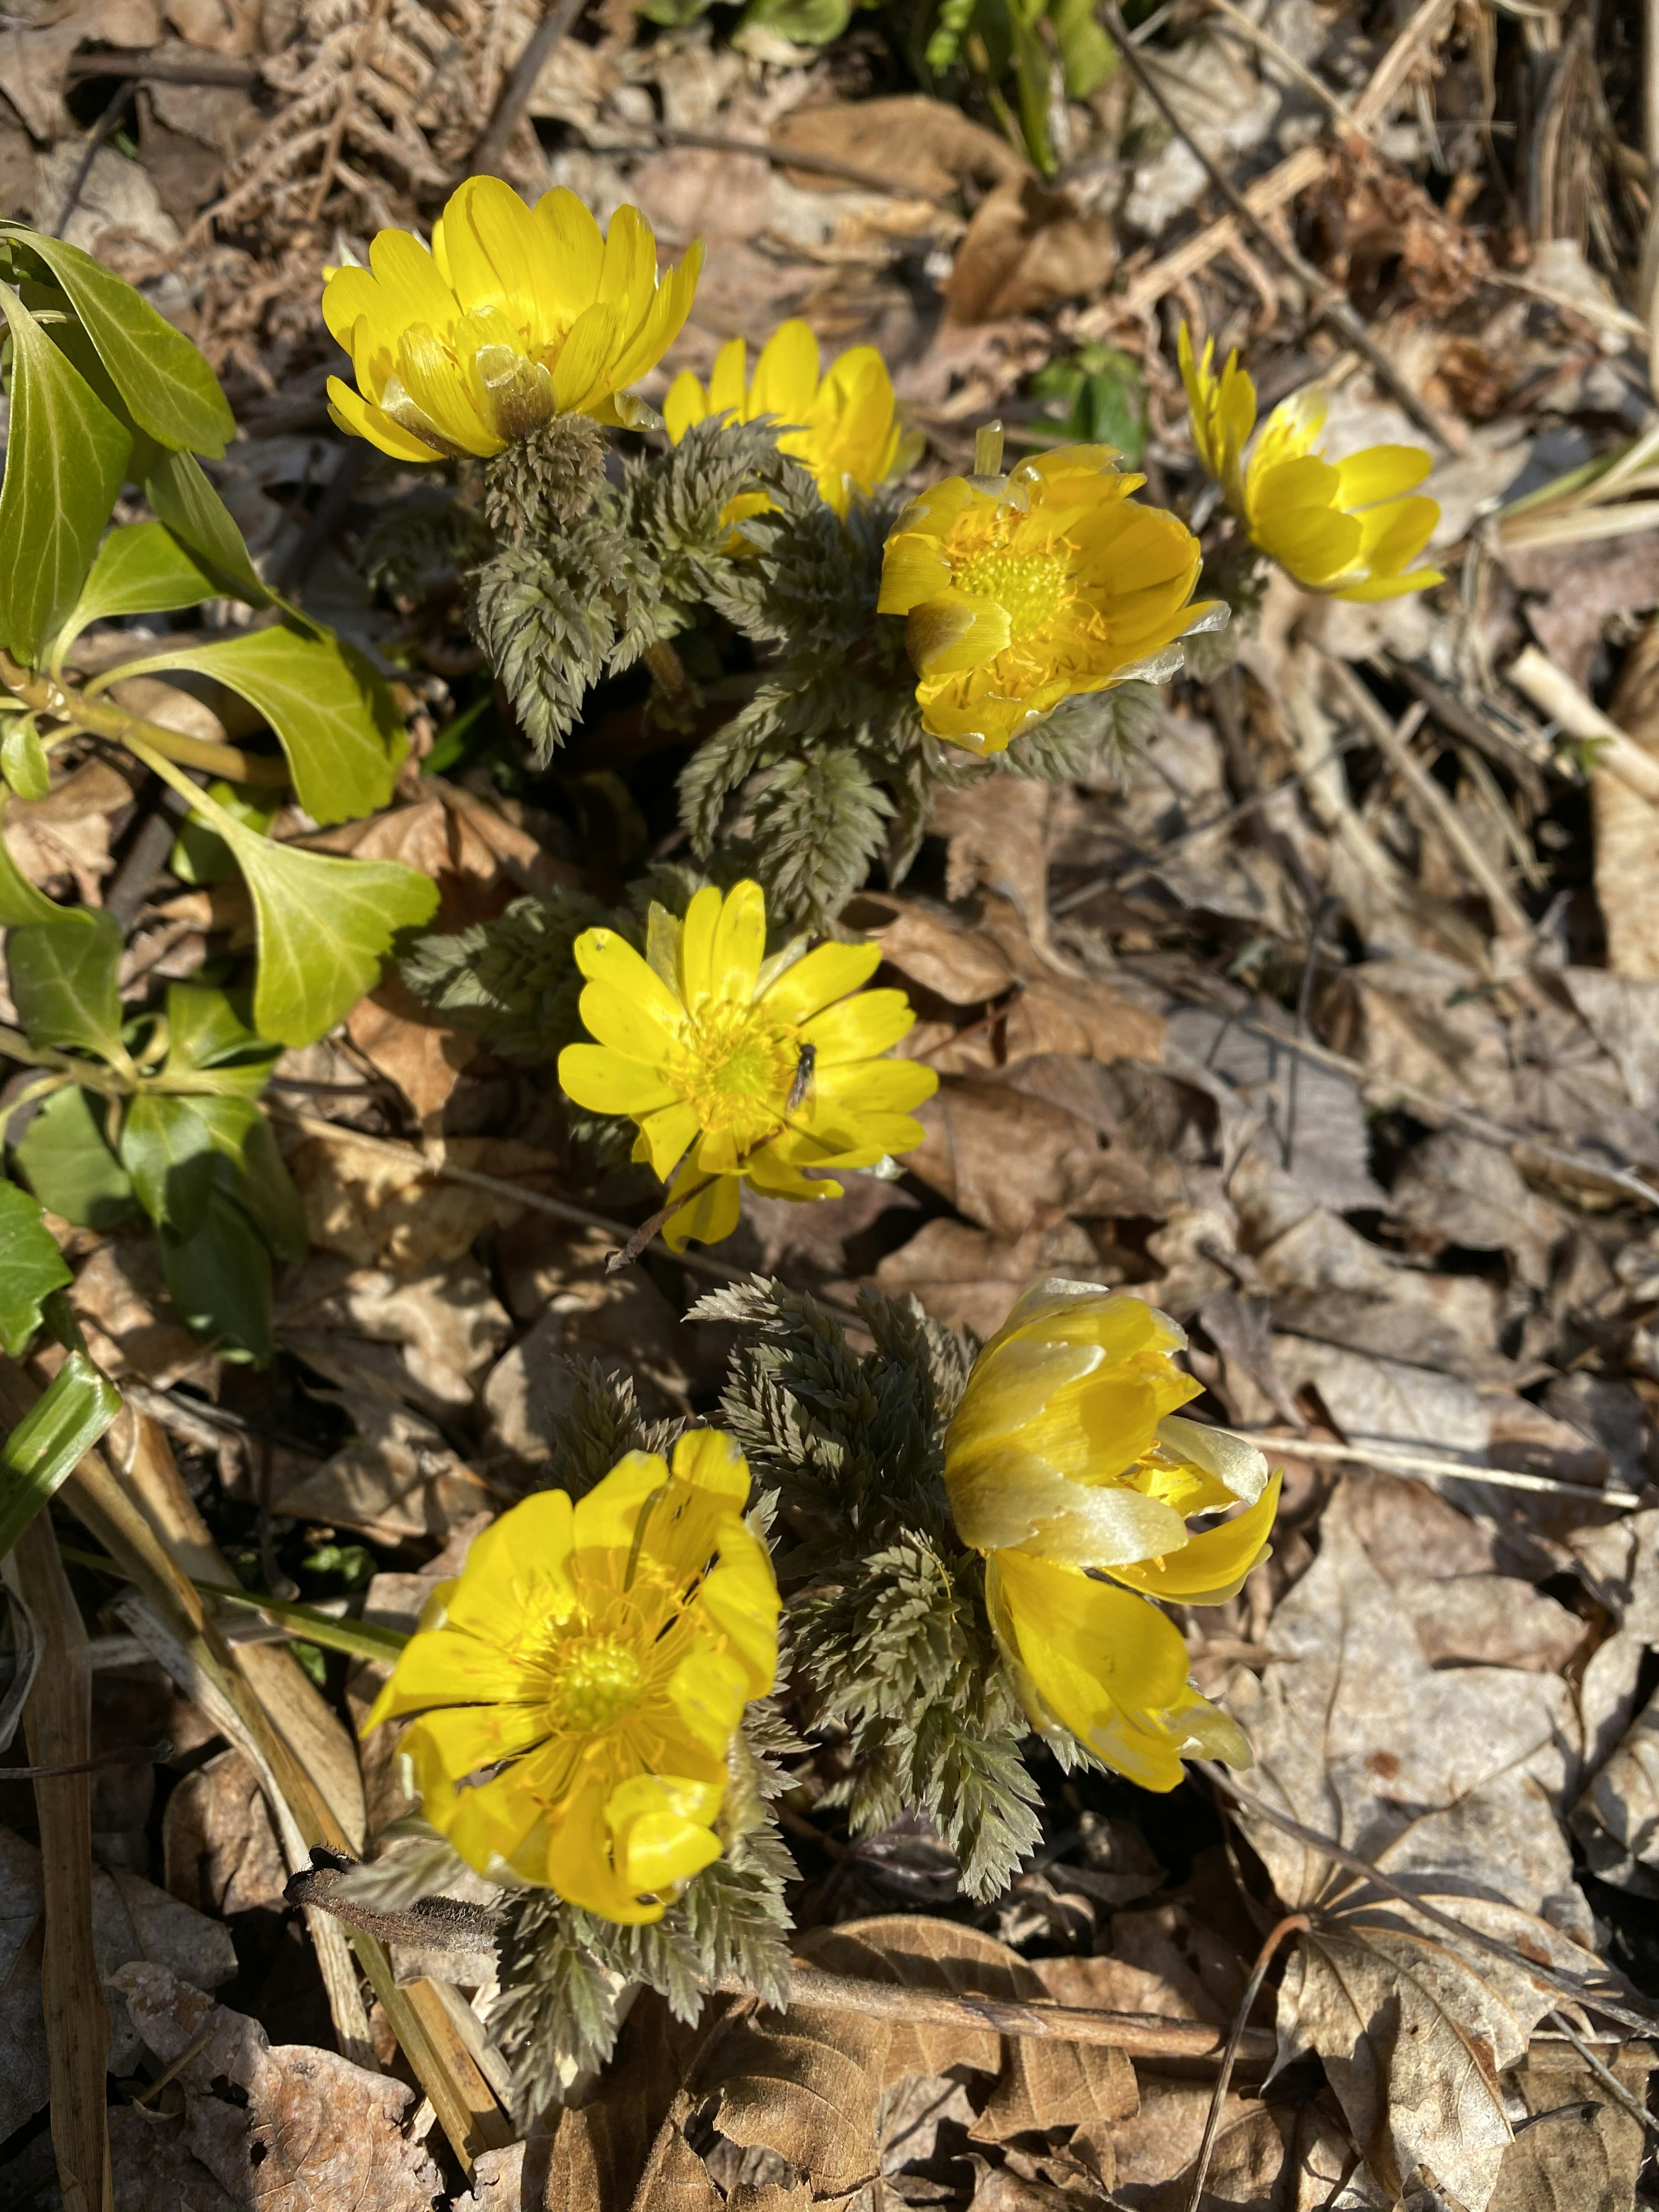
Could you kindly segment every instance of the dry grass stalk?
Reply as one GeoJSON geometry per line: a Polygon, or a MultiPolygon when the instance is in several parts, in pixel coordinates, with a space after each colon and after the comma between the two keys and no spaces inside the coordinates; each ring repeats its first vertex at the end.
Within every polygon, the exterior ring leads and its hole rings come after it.
{"type": "MultiPolygon", "coordinates": [[[[34,1781],[44,1890],[43,1996],[51,2074],[51,2129],[65,2212],[112,2212],[113,2200],[106,2111],[106,2075],[109,2028],[93,1934],[91,1778],[85,1771],[34,1781]]],[[[91,1752],[91,1677],[85,1628],[58,1554],[48,1514],[41,1513],[20,1538],[15,1556],[41,1643],[41,1663],[24,1713],[30,1763],[46,1766],[71,1765],[89,1759],[91,1752]]]]}

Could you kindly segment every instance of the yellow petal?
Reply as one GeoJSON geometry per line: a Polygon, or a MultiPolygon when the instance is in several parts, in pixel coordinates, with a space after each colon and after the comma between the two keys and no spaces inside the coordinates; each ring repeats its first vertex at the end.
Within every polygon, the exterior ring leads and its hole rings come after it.
{"type": "Polygon", "coordinates": [[[723,1759],[740,1722],[748,1694],[748,1673],[735,1656],[708,1649],[691,1652],[676,1669],[667,1686],[668,1695],[682,1725],[703,1748],[723,1759]]]}
{"type": "Polygon", "coordinates": [[[820,359],[817,339],[809,325],[800,319],[792,319],[781,325],[765,345],[758,359],[749,401],[750,419],[769,415],[783,425],[804,423],[818,390],[820,359]]]}
{"type": "Polygon", "coordinates": [[[338,427],[351,434],[361,436],[392,457],[405,462],[425,464],[443,458],[438,451],[399,426],[379,407],[371,404],[338,378],[331,376],[327,385],[331,412],[338,427]]]}
{"type": "Polygon", "coordinates": [[[937,1071],[913,1060],[884,1060],[827,1066],[817,1078],[817,1089],[820,1103],[842,1115],[860,1117],[871,1115],[905,1114],[933,1096],[939,1085],[937,1071]]]}
{"type": "Polygon", "coordinates": [[[935,599],[949,587],[952,573],[934,538],[905,532],[889,538],[884,550],[878,611],[886,614],[906,615],[921,604],[935,599]]]}
{"type": "Polygon", "coordinates": [[[854,945],[830,943],[818,947],[784,969],[763,993],[759,1002],[771,1017],[786,1023],[804,1023],[848,994],[860,989],[881,963],[881,947],[874,943],[854,945]]]}
{"type": "Polygon", "coordinates": [[[1431,457],[1422,448],[1401,445],[1379,445],[1366,448],[1338,462],[1341,505],[1349,508],[1364,507],[1409,492],[1431,472],[1431,457]]]}
{"type": "Polygon", "coordinates": [[[1236,1594],[1250,1571],[1267,1556],[1268,1537],[1278,1507],[1283,1474],[1275,1474],[1256,1504],[1220,1526],[1191,1537],[1179,1549],[1159,1559],[1113,1568],[1114,1577],[1158,1599],[1176,1602],[1204,1604],[1221,1602],[1236,1594]]]}
{"type": "Polygon", "coordinates": [[[720,891],[714,886],[704,886],[690,901],[683,925],[680,944],[681,991],[687,1008],[695,1012],[703,1006],[714,990],[714,949],[723,905],[720,891]]]}
{"type": "Polygon", "coordinates": [[[764,895],[759,884],[744,879],[727,896],[720,909],[710,951],[710,994],[716,1001],[745,1007],[752,1002],[765,949],[766,919],[764,895]]]}
{"type": "Polygon", "coordinates": [[[712,414],[728,413],[741,420],[745,418],[746,349],[743,338],[735,337],[721,347],[716,357],[709,385],[709,410],[712,414]]]}
{"type": "Polygon", "coordinates": [[[673,1050],[674,1038],[633,992],[621,989],[609,981],[592,981],[583,989],[579,1003],[580,1016],[589,1034],[600,1044],[610,1048],[625,1058],[652,1067],[662,1068],[673,1050]]]}
{"type": "Polygon", "coordinates": [[[543,196],[533,210],[534,220],[548,242],[550,294],[543,308],[550,308],[558,324],[568,330],[582,310],[597,301],[605,248],[602,236],[592,214],[572,191],[557,186],[543,196]]]}
{"type": "Polygon", "coordinates": [[[672,1476],[666,1462],[658,1455],[636,1449],[627,1454],[574,1504],[572,1519],[572,1547],[586,1554],[612,1551],[626,1556],[633,1553],[641,1513],[649,1499],[659,1501],[667,1495],[672,1476]]]}
{"type": "Polygon", "coordinates": [[[605,396],[617,388],[607,374],[621,341],[622,311],[615,301],[592,305],[579,313],[552,367],[554,390],[559,412],[580,412],[592,400],[605,396]]]}
{"type": "Polygon", "coordinates": [[[708,1825],[717,1814],[721,1793],[708,1785],[685,1778],[641,1775],[622,1785],[607,1802],[605,1818],[612,1836],[621,1884],[631,1893],[666,1894],[720,1857],[721,1844],[708,1825]]]}
{"type": "Polygon", "coordinates": [[[562,1048],[558,1064],[558,1081],[566,1097],[589,1112],[639,1117],[652,1114],[675,1103],[678,1093],[653,1068],[599,1046],[576,1044],[562,1048]]]}
{"type": "Polygon", "coordinates": [[[915,1016],[906,994],[898,990],[860,991],[813,1017],[802,1030],[803,1039],[815,1046],[820,1066],[874,1058],[900,1041],[915,1024],[915,1016]]]}
{"type": "Polygon", "coordinates": [[[365,1736],[391,1718],[453,1703],[463,1705],[509,1702],[524,1694],[526,1670],[511,1653],[469,1634],[449,1629],[412,1636],[379,1693],[362,1729],[365,1736]]]}
{"type": "Polygon", "coordinates": [[[641,1136],[654,1173],[665,1182],[696,1139],[700,1126],[695,1107],[682,1100],[647,1114],[640,1122],[641,1136]]]}
{"type": "Polygon", "coordinates": [[[951,589],[934,599],[913,606],[907,618],[906,642],[911,660],[920,674],[933,678],[979,669],[1009,647],[1012,633],[1009,611],[998,601],[951,589]]]}
{"type": "Polygon", "coordinates": [[[604,982],[637,1004],[644,1012],[671,1036],[678,1034],[684,1021],[684,1008],[660,971],[649,963],[618,932],[601,926],[582,933],[574,942],[574,957],[582,975],[593,982],[604,982]]]}
{"type": "Polygon", "coordinates": [[[672,443],[679,443],[690,426],[705,419],[710,411],[701,382],[690,370],[683,371],[670,387],[662,405],[665,429],[672,443]]]}
{"type": "Polygon", "coordinates": [[[453,446],[485,458],[500,450],[502,441],[484,422],[470,382],[448,349],[428,325],[414,324],[402,332],[397,350],[398,374],[413,402],[453,446]]]}
{"type": "Polygon", "coordinates": [[[720,1242],[736,1230],[740,1214],[740,1178],[736,1176],[720,1176],[702,1194],[670,1218],[662,1232],[665,1243],[672,1251],[680,1252],[692,1238],[707,1244],[720,1242]]]}
{"type": "Polygon", "coordinates": [[[465,1569],[448,1601],[448,1619],[454,1629],[469,1631],[488,1641],[502,1643],[520,1634],[527,1621],[544,1617],[564,1617],[573,1601],[566,1565],[573,1540],[572,1502],[562,1490],[538,1492],[500,1516],[473,1543],[465,1569]]]}
{"type": "Polygon", "coordinates": [[[678,1479],[728,1499],[740,1508],[746,1504],[751,1485],[747,1462],[734,1440],[727,1432],[708,1426],[696,1426],[684,1432],[673,1448],[672,1472],[678,1479]]]}
{"type": "Polygon", "coordinates": [[[663,277],[632,337],[624,345],[612,368],[617,387],[626,386],[656,365],[680,333],[689,316],[704,257],[703,241],[696,239],[688,248],[680,263],[663,277]]]}

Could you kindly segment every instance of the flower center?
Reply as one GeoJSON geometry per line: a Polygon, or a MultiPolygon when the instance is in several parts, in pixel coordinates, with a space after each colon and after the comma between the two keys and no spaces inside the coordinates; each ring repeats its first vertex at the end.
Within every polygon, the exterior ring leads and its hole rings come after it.
{"type": "Polygon", "coordinates": [[[1058,554],[1016,554],[989,550],[975,552],[957,564],[955,581],[962,591],[995,601],[1007,611],[1014,639],[1042,628],[1054,617],[1067,592],[1068,576],[1066,562],[1058,554]]]}
{"type": "Polygon", "coordinates": [[[744,1146],[758,1142],[780,1125],[799,1056],[792,1032],[762,1025],[746,1009],[714,1006],[696,1018],[686,1040],[685,1094],[707,1134],[736,1128],[744,1146]]]}
{"type": "Polygon", "coordinates": [[[643,1678],[640,1660],[629,1647],[611,1638],[593,1638],[575,1644],[550,1668],[547,1702],[550,1723],[555,1732],[593,1733],[610,1728],[632,1708],[638,1698],[643,1678]]]}

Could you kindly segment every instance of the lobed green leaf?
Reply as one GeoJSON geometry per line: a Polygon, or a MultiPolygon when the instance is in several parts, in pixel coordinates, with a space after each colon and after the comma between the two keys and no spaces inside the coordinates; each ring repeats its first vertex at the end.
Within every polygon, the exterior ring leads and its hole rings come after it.
{"type": "Polygon", "coordinates": [[[33,1044],[82,1050],[118,1065],[125,1061],[118,974],[122,949],[121,931],[112,917],[102,909],[89,913],[86,922],[67,927],[55,908],[52,921],[9,929],[6,952],[11,994],[21,1024],[33,1044]]]}
{"type": "Polygon", "coordinates": [[[110,1228],[133,1214],[137,1204],[131,1179],[108,1145],[89,1095],[78,1085],[69,1085],[40,1104],[14,1152],[16,1164],[40,1204],[74,1224],[103,1230],[110,1228]]]}
{"type": "Polygon", "coordinates": [[[0,1177],[0,1347],[11,1358],[20,1357],[40,1324],[42,1300],[72,1280],[72,1273],[42,1218],[40,1206],[33,1197],[9,1181],[0,1177]]]}

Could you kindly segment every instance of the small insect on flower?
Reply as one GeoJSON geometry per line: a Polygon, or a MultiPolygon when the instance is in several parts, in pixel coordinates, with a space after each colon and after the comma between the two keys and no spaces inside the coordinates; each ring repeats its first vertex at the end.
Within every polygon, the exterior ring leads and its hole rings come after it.
{"type": "Polygon", "coordinates": [[[1376,445],[1332,463],[1319,451],[1329,403],[1322,386],[1311,385],[1280,404],[1267,418],[1247,465],[1243,453],[1257,421],[1255,388],[1232,352],[1218,375],[1213,368],[1213,340],[1206,342],[1201,360],[1195,360],[1186,323],[1179,333],[1180,366],[1188,396],[1195,450],[1255,544],[1308,591],[1355,601],[1381,600],[1428,588],[1443,580],[1437,568],[1411,567],[1439,525],[1439,505],[1425,495],[1406,496],[1431,472],[1431,457],[1420,447],[1376,445]]]}
{"type": "Polygon", "coordinates": [[[660,1224],[670,1249],[724,1238],[737,1225],[743,1182],[767,1195],[809,1201],[842,1194],[833,1172],[871,1168],[921,1143],[925,1133],[910,1112],[937,1089],[937,1074],[913,1061],[884,1057],[913,1026],[915,1017],[902,991],[861,989],[881,959],[878,946],[828,944],[807,952],[804,939],[765,958],[765,896],[757,883],[744,881],[726,896],[708,886],[694,895],[683,923],[653,904],[644,958],[614,929],[592,928],[576,940],[575,960],[587,981],[579,1007],[592,1042],[567,1046],[558,1064],[565,1094],[588,1111],[631,1116],[640,1129],[634,1152],[670,1187],[660,1224]]]}
{"type": "Polygon", "coordinates": [[[620,207],[605,235],[575,195],[562,187],[545,193],[532,210],[501,179],[477,176],[459,187],[434,225],[430,251],[409,232],[381,230],[369,246],[369,268],[340,267],[330,272],[322,298],[325,323],[351,358],[358,387],[330,379],[331,412],[338,426],[407,463],[468,454],[489,458],[559,416],[581,415],[613,426],[652,418],[626,388],[655,365],[686,322],[702,258],[700,240],[659,281],[653,233],[636,208],[620,207]]]}
{"type": "Polygon", "coordinates": [[[655,1921],[684,1884],[721,1854],[715,1825],[726,1792],[728,1751],[747,1703],[770,1692],[776,1671],[779,1599],[769,1553],[743,1518],[750,1486],[747,1464],[727,1436],[703,1427],[681,1437],[670,1465],[653,1455],[630,1453],[577,1503],[562,1491],[540,1492],[507,1510],[475,1541],[459,1578],[440,1584],[368,1717],[364,1733],[398,1716],[417,1715],[403,1738],[428,1820],[478,1872],[549,1887],[573,1903],[616,1923],[655,1921]]]}
{"type": "Polygon", "coordinates": [[[1180,639],[1226,621],[1219,603],[1191,604],[1202,560],[1197,540],[1174,514],[1135,504],[1128,496],[1146,478],[1118,472],[1113,448],[1076,445],[1030,459],[1011,473],[949,477],[917,497],[900,515],[885,548],[878,611],[903,617],[924,729],[981,755],[997,754],[1069,696],[1101,690],[1135,677],[1159,679],[1180,665],[1180,639]]]}
{"type": "MultiPolygon", "coordinates": [[[[782,324],[759,354],[752,382],[745,383],[746,347],[741,337],[729,341],[717,356],[707,392],[690,370],[681,373],[662,403],[665,422],[671,439],[678,444],[693,424],[724,413],[742,422],[769,416],[783,428],[777,448],[811,471],[824,501],[844,517],[853,499],[905,472],[922,449],[921,435],[905,431],[886,365],[876,349],[865,345],[844,351],[821,378],[818,342],[808,324],[796,319],[782,324]]],[[[764,494],[741,495],[726,511],[730,521],[767,510],[764,494]]]]}

